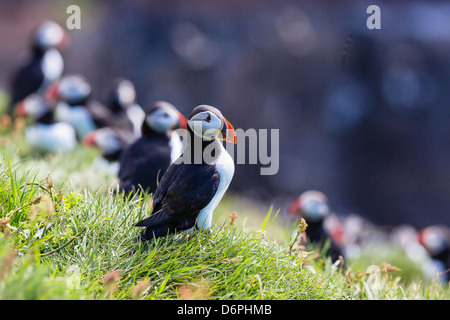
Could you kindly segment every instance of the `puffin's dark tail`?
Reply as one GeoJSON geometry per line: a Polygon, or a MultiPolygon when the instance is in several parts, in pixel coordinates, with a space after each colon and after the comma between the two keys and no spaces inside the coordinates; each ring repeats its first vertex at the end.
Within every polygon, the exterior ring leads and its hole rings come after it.
{"type": "Polygon", "coordinates": [[[151,227],[147,227],[142,231],[138,237],[139,242],[140,241],[147,241],[161,237],[167,236],[167,235],[172,233],[176,230],[171,230],[170,226],[164,225],[158,225],[160,226],[151,227]]]}

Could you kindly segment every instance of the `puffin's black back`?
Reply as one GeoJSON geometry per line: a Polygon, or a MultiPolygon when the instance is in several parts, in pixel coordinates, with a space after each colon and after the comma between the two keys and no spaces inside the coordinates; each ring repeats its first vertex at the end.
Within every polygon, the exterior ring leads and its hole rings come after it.
{"type": "Polygon", "coordinates": [[[27,97],[29,95],[37,91],[43,83],[44,77],[41,66],[42,57],[34,57],[20,68],[14,76],[12,81],[11,92],[11,102],[8,108],[8,113],[12,116],[15,104],[27,97]]]}
{"type": "Polygon", "coordinates": [[[169,166],[171,161],[171,149],[169,145],[169,139],[163,135],[156,135],[151,137],[147,136],[140,137],[139,139],[124,151],[121,157],[119,174],[120,184],[119,188],[127,194],[139,189],[140,184],[144,190],[150,192],[155,192],[158,180],[161,180],[162,176],[169,166]]]}
{"type": "Polygon", "coordinates": [[[314,223],[308,222],[308,226],[306,230],[306,235],[309,240],[313,244],[319,245],[321,247],[325,246],[326,241],[329,241],[329,247],[327,248],[326,255],[331,257],[332,261],[335,261],[339,259],[339,256],[344,256],[341,248],[336,242],[328,233],[323,224],[323,221],[314,223]]]}

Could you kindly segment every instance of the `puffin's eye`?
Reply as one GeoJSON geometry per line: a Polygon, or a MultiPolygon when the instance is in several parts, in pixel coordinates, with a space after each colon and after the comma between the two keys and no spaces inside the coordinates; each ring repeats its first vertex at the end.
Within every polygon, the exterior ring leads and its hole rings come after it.
{"type": "Polygon", "coordinates": [[[208,115],[204,120],[209,123],[211,120],[211,116],[209,113],[208,115]]]}

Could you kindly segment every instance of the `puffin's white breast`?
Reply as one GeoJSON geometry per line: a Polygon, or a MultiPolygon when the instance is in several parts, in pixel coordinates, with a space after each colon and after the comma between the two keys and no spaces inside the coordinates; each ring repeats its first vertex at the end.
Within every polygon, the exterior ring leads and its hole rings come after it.
{"type": "Polygon", "coordinates": [[[141,136],[141,127],[143,122],[145,118],[145,113],[142,108],[138,105],[136,104],[132,104],[134,105],[129,106],[126,110],[127,115],[133,125],[133,132],[136,138],[141,136]]]}
{"type": "Polygon", "coordinates": [[[54,49],[49,49],[44,55],[41,64],[42,71],[44,75],[44,81],[40,89],[42,90],[46,90],[50,84],[59,79],[63,72],[64,66],[64,62],[62,57],[58,50],[54,49]]]}
{"type": "Polygon", "coordinates": [[[223,144],[219,143],[222,152],[215,162],[215,170],[220,176],[220,180],[218,188],[215,195],[207,206],[201,210],[197,219],[197,223],[196,225],[198,229],[206,230],[210,228],[213,212],[221,200],[224,194],[228,188],[234,174],[235,168],[234,163],[232,158],[222,145],[223,144]]]}
{"type": "Polygon", "coordinates": [[[49,125],[47,124],[36,124],[27,128],[25,133],[26,139],[32,149],[44,152],[67,152],[73,150],[77,143],[75,130],[73,128],[70,124],[61,122],[49,125]]]}
{"type": "Polygon", "coordinates": [[[75,129],[80,138],[82,139],[90,132],[96,129],[96,126],[90,114],[84,107],[80,106],[75,106],[69,107],[65,102],[60,102],[56,107],[55,114],[55,118],[59,121],[64,121],[70,123],[75,129]]]}

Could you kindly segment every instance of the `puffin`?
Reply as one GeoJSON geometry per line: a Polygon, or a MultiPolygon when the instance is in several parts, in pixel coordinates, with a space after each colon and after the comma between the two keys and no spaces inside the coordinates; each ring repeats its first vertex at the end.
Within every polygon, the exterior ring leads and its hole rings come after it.
{"type": "Polygon", "coordinates": [[[429,263],[424,266],[425,271],[430,277],[435,275],[436,272],[439,272],[439,278],[443,281],[448,281],[450,278],[448,274],[450,267],[450,228],[444,225],[436,224],[438,225],[431,225],[418,231],[417,236],[418,241],[425,249],[428,253],[431,260],[429,263]]]}
{"type": "Polygon", "coordinates": [[[85,136],[83,140],[83,144],[89,147],[93,147],[97,148],[100,152],[103,158],[109,162],[114,162],[119,161],[122,154],[125,149],[135,141],[134,135],[130,132],[126,130],[122,130],[118,128],[105,127],[99,128],[92,131],[85,136]]]}
{"type": "Polygon", "coordinates": [[[236,143],[236,135],[232,125],[228,122],[217,108],[207,105],[201,105],[194,108],[189,117],[186,133],[186,145],[181,156],[170,166],[163,176],[154,193],[152,211],[148,217],[138,222],[135,226],[144,228],[139,235],[139,240],[146,241],[178,232],[186,232],[196,230],[210,230],[213,213],[228,188],[233,177],[235,168],[233,159],[223,146],[222,141],[236,143]]]}
{"type": "Polygon", "coordinates": [[[145,113],[141,106],[136,101],[136,92],[134,84],[130,80],[122,78],[118,78],[113,81],[110,89],[107,94],[107,98],[106,105],[116,119],[114,127],[131,131],[134,137],[139,138],[141,134],[141,127],[145,117],[145,113]]]}
{"type": "Polygon", "coordinates": [[[64,49],[68,46],[69,40],[68,34],[60,25],[53,21],[44,21],[34,30],[31,40],[31,52],[30,56],[18,69],[13,76],[11,84],[11,101],[8,107],[8,112],[10,116],[14,116],[14,109],[17,103],[33,93],[45,93],[51,84],[60,79],[64,69],[64,61],[60,51],[64,49]]]}
{"type": "Polygon", "coordinates": [[[133,193],[140,188],[150,193],[154,192],[158,183],[167,169],[174,160],[180,156],[182,149],[182,145],[180,136],[174,133],[174,129],[185,129],[187,121],[185,117],[171,104],[165,101],[156,101],[150,105],[145,111],[145,119],[141,126],[141,137],[124,150],[120,158],[119,181],[119,190],[126,195],[133,193]]]}
{"type": "Polygon", "coordinates": [[[92,89],[87,80],[82,76],[78,74],[68,74],[63,76],[60,80],[56,82],[47,90],[46,95],[47,99],[56,105],[55,108],[55,118],[56,120],[70,123],[76,130],[78,141],[83,141],[87,134],[99,127],[92,112],[88,107],[89,100],[91,95],[92,89]]]}
{"type": "Polygon", "coordinates": [[[53,115],[53,111],[45,99],[40,95],[36,93],[30,95],[18,103],[15,112],[18,117],[29,117],[33,123],[25,128],[25,138],[32,150],[43,153],[49,153],[68,152],[73,150],[77,146],[77,141],[75,129],[69,123],[56,121],[53,115]]]}
{"type": "Polygon", "coordinates": [[[344,236],[344,229],[336,216],[330,212],[330,209],[326,195],[320,191],[314,190],[307,190],[291,203],[287,211],[292,215],[299,218],[304,218],[308,226],[305,232],[307,241],[308,241],[312,244],[323,247],[326,241],[329,241],[329,246],[326,252],[326,255],[331,257],[332,261],[338,260],[340,256],[344,258],[344,245],[345,241],[344,236]]]}

